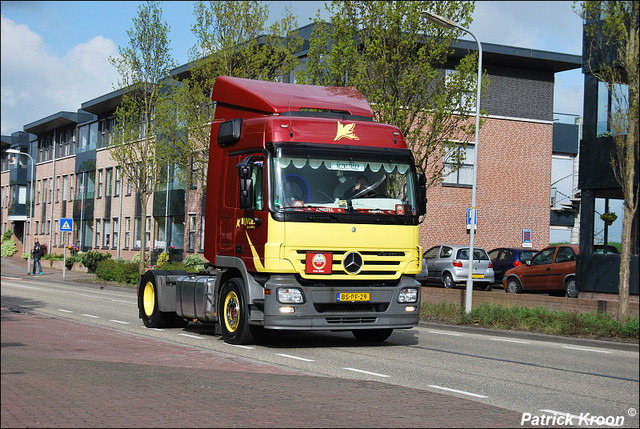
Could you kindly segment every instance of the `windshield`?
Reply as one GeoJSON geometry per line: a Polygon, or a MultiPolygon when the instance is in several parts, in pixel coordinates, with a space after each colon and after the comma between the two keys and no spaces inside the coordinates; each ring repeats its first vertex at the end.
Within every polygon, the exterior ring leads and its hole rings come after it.
{"type": "Polygon", "coordinates": [[[273,204],[277,211],[289,211],[397,215],[413,215],[416,210],[414,184],[414,175],[408,158],[402,158],[397,160],[389,159],[385,162],[371,159],[361,158],[345,153],[344,158],[335,155],[326,157],[297,156],[283,156],[273,158],[273,204]]]}

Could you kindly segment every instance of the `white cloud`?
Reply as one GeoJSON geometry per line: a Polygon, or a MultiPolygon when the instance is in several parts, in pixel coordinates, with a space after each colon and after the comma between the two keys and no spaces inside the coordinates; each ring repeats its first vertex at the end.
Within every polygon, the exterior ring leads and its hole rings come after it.
{"type": "Polygon", "coordinates": [[[108,57],[117,55],[116,46],[112,40],[97,36],[87,42],[76,45],[62,58],[53,55],[41,36],[35,33],[27,25],[19,25],[2,15],[1,20],[1,106],[2,114],[1,123],[2,135],[22,130],[24,125],[61,111],[77,111],[82,103],[109,92],[113,90],[113,84],[117,78],[116,70],[108,62],[108,57]]]}

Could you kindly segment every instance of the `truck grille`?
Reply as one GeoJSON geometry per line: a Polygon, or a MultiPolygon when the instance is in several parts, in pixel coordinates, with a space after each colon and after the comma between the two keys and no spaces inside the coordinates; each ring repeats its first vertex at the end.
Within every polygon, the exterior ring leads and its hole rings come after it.
{"type": "Polygon", "coordinates": [[[387,303],[380,303],[376,304],[366,303],[339,303],[341,304],[331,303],[321,304],[316,303],[314,306],[316,311],[320,313],[342,314],[359,313],[370,313],[385,312],[390,304],[387,303]]]}
{"type": "Polygon", "coordinates": [[[325,317],[326,322],[330,324],[365,324],[376,323],[377,317],[370,316],[364,317],[359,317],[337,316],[325,317]]]}
{"type": "MultiPolygon", "coordinates": [[[[352,251],[322,251],[322,253],[332,253],[332,275],[337,276],[348,276],[348,278],[367,276],[373,276],[377,278],[397,278],[402,274],[401,270],[404,264],[405,252],[399,251],[357,251],[362,258],[362,269],[356,274],[349,274],[345,268],[343,261],[347,253],[352,251]]],[[[297,250],[296,255],[295,262],[297,266],[297,270],[304,278],[306,266],[306,256],[307,252],[313,252],[317,250],[297,250]]]]}

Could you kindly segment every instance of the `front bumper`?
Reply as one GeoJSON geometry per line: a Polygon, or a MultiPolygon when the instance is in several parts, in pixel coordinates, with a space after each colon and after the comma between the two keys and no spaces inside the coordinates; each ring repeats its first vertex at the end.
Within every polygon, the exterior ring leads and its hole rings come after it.
{"type": "Polygon", "coordinates": [[[271,290],[271,294],[265,295],[264,308],[264,327],[270,329],[293,330],[341,330],[391,328],[398,329],[415,327],[419,320],[421,286],[414,278],[403,276],[396,286],[354,284],[350,286],[348,280],[339,284],[306,286],[299,283],[293,275],[274,276],[265,284],[265,288],[271,290]],[[277,291],[279,287],[301,289],[305,297],[305,302],[301,304],[282,304],[277,301],[277,291]],[[366,302],[338,302],[337,295],[341,293],[357,293],[370,293],[370,300],[366,302]],[[416,303],[397,303],[398,295],[403,288],[417,288],[418,298],[416,303]],[[293,313],[281,313],[281,307],[293,307],[293,313]],[[413,311],[407,312],[406,307],[415,307],[413,311]]]}

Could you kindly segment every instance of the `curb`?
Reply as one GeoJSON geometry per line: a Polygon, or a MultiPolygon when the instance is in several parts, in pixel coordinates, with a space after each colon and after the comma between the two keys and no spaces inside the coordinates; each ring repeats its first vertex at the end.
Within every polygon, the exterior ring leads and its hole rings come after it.
{"type": "Polygon", "coordinates": [[[519,331],[509,331],[478,327],[453,325],[443,323],[425,322],[419,322],[418,326],[425,328],[429,328],[447,330],[458,332],[492,336],[500,336],[512,338],[568,344],[611,349],[636,352],[640,351],[640,345],[636,343],[628,343],[593,339],[569,337],[519,331]]]}

